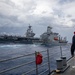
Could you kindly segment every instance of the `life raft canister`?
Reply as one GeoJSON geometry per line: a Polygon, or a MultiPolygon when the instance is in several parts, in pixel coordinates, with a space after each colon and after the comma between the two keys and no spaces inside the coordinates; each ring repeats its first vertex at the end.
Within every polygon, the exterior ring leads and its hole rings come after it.
{"type": "Polygon", "coordinates": [[[38,65],[42,63],[42,54],[38,53],[36,56],[36,65],[38,65]]]}

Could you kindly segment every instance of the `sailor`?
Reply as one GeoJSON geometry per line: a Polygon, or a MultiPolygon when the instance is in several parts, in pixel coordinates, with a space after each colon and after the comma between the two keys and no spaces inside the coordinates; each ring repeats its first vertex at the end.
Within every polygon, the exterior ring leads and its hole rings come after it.
{"type": "Polygon", "coordinates": [[[72,43],[71,48],[71,52],[72,58],[74,56],[75,44],[75,31],[74,34],[72,38],[72,43]]]}

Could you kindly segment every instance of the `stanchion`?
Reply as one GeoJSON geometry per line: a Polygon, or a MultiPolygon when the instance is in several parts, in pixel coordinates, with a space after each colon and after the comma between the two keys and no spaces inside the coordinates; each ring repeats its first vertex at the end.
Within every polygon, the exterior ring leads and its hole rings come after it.
{"type": "MultiPolygon", "coordinates": [[[[36,63],[36,75],[38,75],[38,65],[36,63]]],[[[37,52],[35,50],[35,60],[36,58],[37,52]]]]}

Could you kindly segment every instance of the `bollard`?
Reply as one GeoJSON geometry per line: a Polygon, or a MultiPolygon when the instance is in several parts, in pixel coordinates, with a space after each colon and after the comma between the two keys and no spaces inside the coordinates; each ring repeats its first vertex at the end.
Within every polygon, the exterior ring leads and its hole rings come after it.
{"type": "Polygon", "coordinates": [[[64,61],[61,62],[63,62],[63,66],[67,66],[67,64],[66,57],[62,57],[60,58],[64,61]]]}
{"type": "Polygon", "coordinates": [[[63,60],[62,59],[58,59],[57,61],[56,59],[57,68],[58,70],[62,70],[63,68],[63,60]]]}

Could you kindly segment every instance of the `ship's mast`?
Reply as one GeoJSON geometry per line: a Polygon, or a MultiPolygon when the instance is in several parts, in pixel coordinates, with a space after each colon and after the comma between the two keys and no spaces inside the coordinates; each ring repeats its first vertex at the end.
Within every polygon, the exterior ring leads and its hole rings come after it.
{"type": "Polygon", "coordinates": [[[47,32],[48,34],[52,33],[51,29],[53,28],[49,26],[47,28],[47,32]]]}

